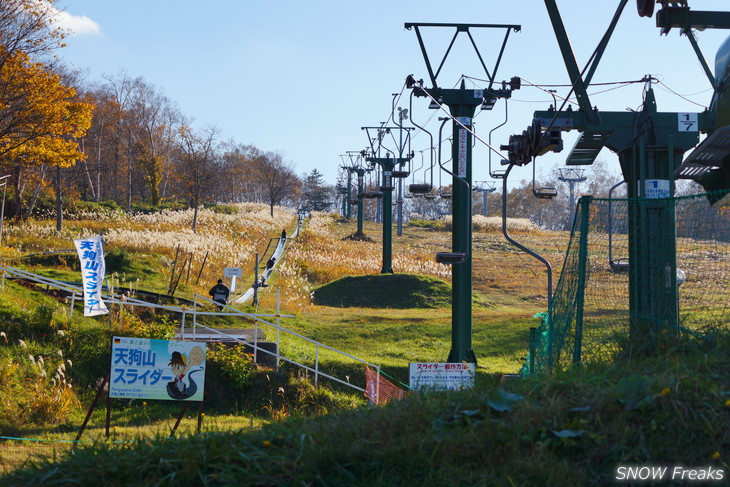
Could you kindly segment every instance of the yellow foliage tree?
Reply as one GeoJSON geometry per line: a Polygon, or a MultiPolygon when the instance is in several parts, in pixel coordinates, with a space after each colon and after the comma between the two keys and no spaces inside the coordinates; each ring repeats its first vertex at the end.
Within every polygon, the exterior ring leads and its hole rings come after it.
{"type": "Polygon", "coordinates": [[[7,53],[0,45],[0,56],[6,59],[0,70],[0,161],[13,172],[17,207],[19,214],[23,168],[43,164],[60,167],[69,167],[85,157],[74,139],[85,135],[91,124],[93,106],[78,99],[74,88],[64,85],[60,76],[41,63],[34,62],[22,51],[7,53]]]}

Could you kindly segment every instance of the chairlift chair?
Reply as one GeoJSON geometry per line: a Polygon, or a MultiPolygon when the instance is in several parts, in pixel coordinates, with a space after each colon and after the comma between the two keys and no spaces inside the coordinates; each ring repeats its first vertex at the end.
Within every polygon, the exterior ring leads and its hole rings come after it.
{"type": "Polygon", "coordinates": [[[628,258],[618,258],[620,259],[611,260],[610,263],[611,270],[616,273],[630,270],[629,269],[629,262],[628,258]]]}
{"type": "Polygon", "coordinates": [[[464,263],[468,257],[466,253],[460,252],[436,252],[436,262],[442,264],[451,265],[464,263]]]}
{"type": "Polygon", "coordinates": [[[557,196],[558,192],[556,188],[552,187],[545,187],[535,188],[535,167],[536,165],[535,158],[533,155],[532,160],[533,171],[532,188],[533,195],[541,199],[551,199],[557,196]]]}
{"type": "Polygon", "coordinates": [[[557,196],[558,192],[556,188],[548,187],[541,188],[537,188],[536,190],[533,190],[533,194],[537,197],[543,199],[551,199],[557,196]]]}
{"type": "Polygon", "coordinates": [[[432,188],[431,184],[422,184],[416,183],[414,184],[410,184],[408,188],[410,193],[417,194],[422,194],[429,193],[432,189],[432,188]]]}
{"type": "Polygon", "coordinates": [[[629,270],[629,262],[628,258],[621,258],[613,259],[613,207],[612,203],[613,199],[613,192],[616,188],[625,183],[626,182],[622,180],[611,187],[608,194],[608,251],[609,265],[611,270],[616,273],[629,270]]]}

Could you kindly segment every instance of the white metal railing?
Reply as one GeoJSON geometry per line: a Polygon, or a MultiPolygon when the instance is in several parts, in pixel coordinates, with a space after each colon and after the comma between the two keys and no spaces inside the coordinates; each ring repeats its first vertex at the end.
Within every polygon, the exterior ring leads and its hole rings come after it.
{"type": "MultiPolygon", "coordinates": [[[[193,315],[192,334],[195,341],[198,329],[201,328],[216,335],[252,348],[254,352],[254,361],[258,361],[259,353],[272,355],[276,360],[277,371],[281,360],[296,366],[314,374],[314,382],[317,386],[320,376],[361,392],[367,390],[352,383],[320,370],[320,350],[323,349],[375,369],[377,376],[373,403],[379,404],[380,367],[376,365],[311,339],[281,326],[280,319],[293,317],[293,315],[280,315],[280,290],[277,290],[276,314],[255,314],[247,313],[227,305],[223,305],[201,295],[194,295],[193,307],[160,305],[114,292],[111,286],[107,286],[107,293],[104,297],[107,303],[123,306],[135,306],[161,309],[181,315],[180,337],[184,340],[186,316],[193,315]],[[253,320],[255,325],[253,339],[250,341],[198,323],[198,316],[224,316],[230,318],[253,320]],[[314,366],[302,363],[281,354],[281,334],[299,340],[314,347],[314,366]],[[276,352],[261,347],[258,340],[259,326],[269,327],[275,331],[276,352]],[[199,311],[198,306],[211,305],[222,307],[225,311],[199,311]],[[273,323],[263,318],[275,318],[273,323]]],[[[76,300],[83,300],[83,286],[59,281],[7,265],[0,265],[0,273],[2,277],[2,290],[4,291],[6,278],[18,278],[55,288],[69,293],[71,299],[70,306],[70,315],[72,316],[76,300]]]]}

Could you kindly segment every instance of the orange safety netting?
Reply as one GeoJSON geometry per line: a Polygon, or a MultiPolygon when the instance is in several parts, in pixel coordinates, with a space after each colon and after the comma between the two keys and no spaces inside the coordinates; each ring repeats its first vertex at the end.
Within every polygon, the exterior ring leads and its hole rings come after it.
{"type": "Polygon", "coordinates": [[[366,366],[365,371],[365,376],[366,386],[364,394],[373,403],[379,405],[385,404],[394,399],[403,399],[405,396],[405,391],[401,389],[391,382],[383,377],[376,371],[366,366]]]}

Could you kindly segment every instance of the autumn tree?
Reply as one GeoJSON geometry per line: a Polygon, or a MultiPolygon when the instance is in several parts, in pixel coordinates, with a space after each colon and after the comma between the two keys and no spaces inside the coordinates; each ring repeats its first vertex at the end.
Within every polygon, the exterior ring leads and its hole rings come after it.
{"type": "Polygon", "coordinates": [[[263,202],[261,188],[253,176],[256,171],[256,160],[263,155],[262,151],[252,145],[241,145],[230,140],[222,144],[221,151],[222,176],[227,184],[215,186],[216,199],[223,201],[238,202],[263,202]]]}
{"type": "Polygon", "coordinates": [[[274,206],[282,203],[296,196],[299,192],[301,182],[294,171],[293,167],[285,162],[280,154],[268,152],[257,155],[252,161],[253,177],[261,193],[263,200],[269,204],[271,216],[274,217],[274,206]]]}
{"type": "Polygon", "coordinates": [[[2,46],[0,53],[0,71],[5,62],[18,52],[22,52],[28,57],[36,59],[48,55],[58,48],[63,46],[63,40],[67,32],[53,23],[59,11],[55,8],[56,0],[1,0],[0,5],[0,42],[2,46]]]}
{"type": "Polygon", "coordinates": [[[133,85],[130,108],[132,124],[131,136],[135,144],[136,158],[137,164],[143,175],[152,204],[157,206],[161,200],[160,187],[165,169],[165,164],[174,144],[178,126],[180,121],[180,113],[171,101],[160,92],[152,86],[141,81],[133,85]]]}
{"type": "Polygon", "coordinates": [[[179,129],[173,159],[175,177],[179,184],[181,191],[181,196],[186,196],[194,210],[192,226],[193,233],[197,231],[197,219],[199,206],[204,198],[210,194],[215,186],[222,183],[219,179],[221,172],[221,166],[216,148],[218,130],[211,127],[200,133],[195,132],[189,125],[184,124],[179,129]]]}
{"type": "Polygon", "coordinates": [[[0,160],[12,172],[15,190],[16,210],[20,214],[24,168],[46,164],[52,166],[68,167],[84,157],[75,138],[83,136],[90,125],[93,106],[77,99],[75,89],[63,84],[60,75],[51,71],[43,64],[31,61],[28,55],[19,50],[7,56],[0,70],[0,160]]]}

